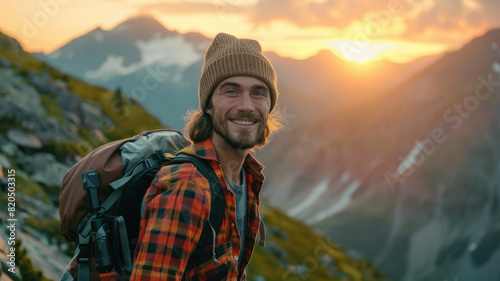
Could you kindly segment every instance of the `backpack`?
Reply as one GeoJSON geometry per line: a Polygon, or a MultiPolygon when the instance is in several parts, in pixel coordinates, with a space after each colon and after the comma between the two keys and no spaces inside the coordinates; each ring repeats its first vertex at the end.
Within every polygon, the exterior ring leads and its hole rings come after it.
{"type": "Polygon", "coordinates": [[[94,150],[72,167],[65,175],[62,182],[59,201],[60,205],[61,229],[66,240],[75,242],[77,246],[74,256],[66,268],[61,280],[75,280],[81,281],[96,280],[128,280],[133,266],[133,256],[138,240],[141,219],[145,208],[144,196],[155,176],[162,166],[186,163],[192,163],[210,181],[211,197],[211,208],[209,218],[210,223],[203,226],[202,234],[197,246],[188,263],[188,268],[195,265],[201,249],[212,242],[221,225],[225,207],[225,201],[219,180],[206,160],[178,152],[191,144],[179,131],[167,129],[142,132],[135,136],[106,144],[94,150]]]}

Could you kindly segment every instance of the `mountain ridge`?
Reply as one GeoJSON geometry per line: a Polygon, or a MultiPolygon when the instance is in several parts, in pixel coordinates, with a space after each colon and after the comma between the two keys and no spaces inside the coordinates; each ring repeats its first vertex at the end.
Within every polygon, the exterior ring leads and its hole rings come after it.
{"type": "MultiPolygon", "coordinates": [[[[114,90],[119,86],[127,94],[133,96],[133,92],[144,91],[143,79],[150,74],[151,70],[157,69],[165,75],[152,90],[147,90],[146,100],[138,101],[165,124],[177,129],[181,129],[185,126],[183,119],[178,117],[185,115],[186,110],[197,108],[197,100],[191,97],[196,94],[204,54],[211,40],[198,33],[189,33],[181,34],[176,31],[170,31],[169,35],[153,36],[151,32],[143,31],[151,38],[147,39],[138,39],[123,33],[120,41],[114,42],[107,33],[112,31],[99,32],[104,35],[98,42],[93,34],[86,34],[46,56],[38,56],[48,63],[88,82],[114,90]]],[[[265,52],[273,64],[278,77],[278,90],[282,93],[279,104],[287,114],[299,117],[287,125],[295,126],[295,122],[310,122],[322,117],[325,113],[342,107],[349,103],[355,103],[365,98],[374,97],[400,83],[417,71],[425,67],[432,59],[419,63],[402,65],[384,62],[368,62],[361,65],[340,59],[329,50],[323,50],[314,56],[301,60],[283,57],[274,52],[265,52]]],[[[132,26],[133,22],[129,20],[123,24],[132,26]]],[[[142,18],[147,21],[155,19],[142,18]]]]}
{"type": "Polygon", "coordinates": [[[492,269],[500,257],[492,254],[499,246],[487,241],[499,231],[493,222],[499,217],[497,202],[500,195],[498,165],[500,158],[497,145],[500,135],[498,128],[499,105],[497,82],[500,77],[497,65],[500,61],[499,43],[500,30],[492,30],[466,44],[459,50],[447,54],[431,65],[376,99],[330,113],[316,122],[302,125],[295,130],[277,135],[268,147],[258,154],[265,165],[271,167],[269,188],[263,194],[274,205],[279,206],[295,217],[351,246],[355,246],[398,280],[438,280],[454,274],[464,280],[487,280],[491,272],[500,273],[492,269]],[[452,258],[443,258],[453,246],[460,252],[452,258]],[[488,250],[475,248],[478,244],[488,245],[488,250]],[[478,227],[489,229],[480,234],[475,233],[478,227]],[[399,255],[399,261],[395,263],[390,256],[399,255]],[[293,207],[302,202],[308,203],[298,209],[293,207]],[[479,86],[483,99],[475,93],[479,86]],[[451,271],[442,267],[443,263],[449,264],[451,271]],[[369,231],[372,239],[362,236],[369,231]],[[463,232],[456,232],[453,228],[462,228],[463,232]],[[476,224],[471,217],[482,221],[476,224]],[[418,249],[430,250],[426,254],[418,249]],[[462,221],[463,215],[469,219],[462,221]],[[425,243],[433,245],[430,249],[425,243]]]}

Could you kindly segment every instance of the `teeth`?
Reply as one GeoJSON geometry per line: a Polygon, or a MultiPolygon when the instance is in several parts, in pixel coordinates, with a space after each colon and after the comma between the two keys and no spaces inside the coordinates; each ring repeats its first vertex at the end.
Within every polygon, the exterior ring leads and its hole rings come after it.
{"type": "Polygon", "coordinates": [[[249,121],[237,120],[233,120],[234,123],[241,125],[253,125],[254,123],[253,121],[249,121]]]}

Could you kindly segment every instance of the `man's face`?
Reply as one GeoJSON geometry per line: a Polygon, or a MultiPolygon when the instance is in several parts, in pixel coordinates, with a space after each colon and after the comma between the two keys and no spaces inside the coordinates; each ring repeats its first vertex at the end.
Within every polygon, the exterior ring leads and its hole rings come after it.
{"type": "Polygon", "coordinates": [[[219,137],[232,147],[238,149],[249,149],[256,146],[265,129],[271,104],[269,89],[265,83],[256,78],[244,76],[234,76],[226,79],[219,83],[213,93],[211,101],[211,107],[206,112],[211,115],[215,133],[214,137],[219,137]]]}

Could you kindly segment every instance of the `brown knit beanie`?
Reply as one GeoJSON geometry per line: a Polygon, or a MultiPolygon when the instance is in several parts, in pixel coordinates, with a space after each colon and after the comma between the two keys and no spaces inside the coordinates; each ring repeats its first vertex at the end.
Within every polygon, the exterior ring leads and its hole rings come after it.
{"type": "Polygon", "coordinates": [[[208,48],[205,54],[198,91],[199,97],[200,107],[204,112],[207,107],[207,103],[216,86],[222,81],[230,77],[237,76],[250,76],[261,80],[266,83],[270,90],[271,100],[270,113],[274,108],[278,99],[277,80],[275,72],[270,62],[264,55],[258,42],[250,39],[239,39],[231,35],[223,33],[219,33],[208,48]]]}

